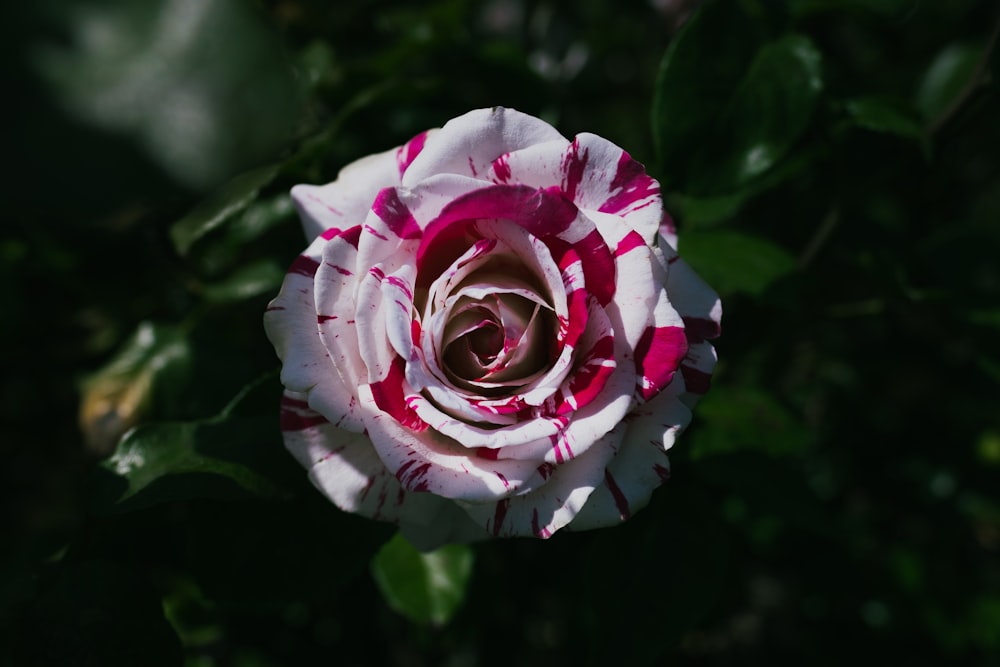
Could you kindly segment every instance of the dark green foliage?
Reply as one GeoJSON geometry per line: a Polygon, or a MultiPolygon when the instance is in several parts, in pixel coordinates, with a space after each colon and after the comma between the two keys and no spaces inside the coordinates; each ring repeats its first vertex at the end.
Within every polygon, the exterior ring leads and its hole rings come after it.
{"type": "Polygon", "coordinates": [[[437,0],[427,3],[322,0],[72,3],[47,0],[3,9],[0,46],[11,75],[5,104],[14,110],[0,236],[0,338],[5,352],[0,399],[4,541],[0,562],[0,665],[546,665],[841,665],[869,659],[895,664],[999,665],[1000,659],[1000,229],[1000,54],[996,3],[834,0],[720,0],[644,3],[437,0]],[[287,190],[298,182],[328,182],[348,161],[390,148],[469,109],[500,104],[541,116],[569,135],[589,130],[623,146],[658,178],[679,230],[680,252],[722,296],[725,310],[715,383],[672,452],[673,477],[643,511],[619,528],[532,541],[489,542],[421,556],[383,524],[342,514],[321,496],[282,446],[278,426],[278,363],[261,327],[262,312],[304,242],[287,190]]]}

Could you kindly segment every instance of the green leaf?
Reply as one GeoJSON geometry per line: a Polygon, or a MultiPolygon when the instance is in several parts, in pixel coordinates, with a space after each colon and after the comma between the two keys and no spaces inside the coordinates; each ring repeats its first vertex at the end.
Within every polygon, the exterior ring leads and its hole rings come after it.
{"type": "Polygon", "coordinates": [[[690,229],[714,226],[732,219],[736,216],[752,193],[746,190],[731,194],[716,196],[698,197],[675,193],[668,194],[664,199],[668,210],[676,214],[683,222],[685,232],[690,229]]]}
{"type": "Polygon", "coordinates": [[[875,132],[893,135],[914,141],[919,145],[925,156],[929,155],[930,145],[922,124],[914,111],[906,106],[903,101],[886,97],[871,96],[848,100],[845,104],[845,108],[853,123],[859,127],[875,132]]]}
{"type": "Polygon", "coordinates": [[[683,235],[678,246],[682,256],[704,279],[722,294],[743,293],[757,296],[764,292],[774,281],[788,274],[796,268],[795,260],[783,249],[768,241],[737,232],[727,231],[701,231],[693,230],[683,235]]]}
{"type": "Polygon", "coordinates": [[[791,150],[810,123],[823,86],[821,54],[806,36],[792,34],[769,40],[770,22],[763,2],[707,2],[671,42],[662,62],[654,94],[652,118],[654,138],[665,185],[672,190],[698,196],[729,194],[771,169],[791,150]]]}
{"type": "Polygon", "coordinates": [[[473,564],[473,552],[467,545],[449,545],[428,553],[421,553],[398,534],[384,545],[372,561],[372,575],[389,606],[416,623],[438,626],[446,625],[462,603],[464,599],[473,564]]]}
{"type": "Polygon", "coordinates": [[[139,426],[127,433],[112,456],[102,464],[95,480],[93,507],[96,511],[132,511],[164,502],[206,497],[217,498],[243,498],[254,495],[283,498],[288,497],[301,473],[282,446],[276,415],[258,412],[253,417],[239,414],[238,406],[253,392],[267,391],[273,395],[271,403],[277,411],[279,392],[272,375],[249,386],[217,416],[199,421],[150,423],[139,426]]]}
{"type": "Polygon", "coordinates": [[[214,302],[226,302],[239,301],[275,292],[282,282],[286,273],[284,268],[273,260],[259,260],[241,268],[224,280],[219,282],[210,284],[205,286],[202,293],[206,300],[214,302]]]}
{"type": "Polygon", "coordinates": [[[915,107],[920,111],[925,121],[931,121],[939,117],[953,104],[970,80],[983,53],[983,46],[964,43],[955,43],[946,47],[938,53],[920,81],[914,102],[915,107]]]}
{"type": "Polygon", "coordinates": [[[208,233],[233,220],[238,216],[244,213],[257,198],[260,189],[271,182],[279,172],[279,165],[270,165],[239,174],[183,218],[174,224],[170,231],[171,238],[179,254],[186,255],[194,244],[208,233]]]}
{"type": "Polygon", "coordinates": [[[803,455],[810,438],[809,430],[770,394],[760,389],[728,386],[715,386],[699,403],[697,414],[702,424],[690,434],[688,446],[692,460],[739,451],[752,451],[765,453],[772,456],[803,455]]]}
{"type": "Polygon", "coordinates": [[[695,159],[696,174],[691,188],[706,192],[729,192],[766,172],[785,156],[809,124],[822,88],[821,55],[809,39],[800,35],[788,35],[761,48],[731,99],[711,141],[722,148],[698,153],[707,156],[718,155],[718,159],[695,159]]]}
{"type": "Polygon", "coordinates": [[[757,2],[705,2],[671,41],[660,66],[652,104],[652,129],[663,183],[672,190],[679,189],[685,180],[690,156],[698,152],[715,130],[719,118],[761,44],[765,42],[766,26],[761,18],[763,10],[757,2]]]}

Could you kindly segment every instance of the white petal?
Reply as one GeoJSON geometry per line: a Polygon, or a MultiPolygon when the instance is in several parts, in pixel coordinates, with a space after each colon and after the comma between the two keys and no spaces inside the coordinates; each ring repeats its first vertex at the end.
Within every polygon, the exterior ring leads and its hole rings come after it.
{"type": "Polygon", "coordinates": [[[530,536],[546,538],[573,520],[595,488],[602,483],[605,465],[614,456],[625,431],[625,426],[620,424],[617,428],[607,433],[584,454],[564,464],[547,468],[551,475],[544,485],[528,493],[516,494],[489,504],[459,502],[465,511],[490,534],[503,537],[530,536]]]}
{"type": "Polygon", "coordinates": [[[684,392],[683,379],[677,379],[665,390],[650,401],[636,408],[626,421],[627,429],[619,451],[607,465],[603,480],[568,528],[574,530],[584,530],[619,524],[646,505],[652,493],[669,475],[669,463],[666,453],[679,433],[687,426],[691,418],[690,410],[678,398],[684,392]]]}
{"type": "Polygon", "coordinates": [[[403,185],[412,186],[433,175],[447,173],[482,178],[493,161],[500,155],[542,142],[561,139],[561,135],[550,125],[539,119],[511,109],[495,107],[491,109],[474,110],[449,121],[436,133],[428,138],[421,153],[410,165],[403,177],[403,185]]]}
{"type": "Polygon", "coordinates": [[[396,149],[387,151],[362,158],[345,166],[339,173],[336,180],[325,185],[297,185],[291,189],[292,198],[298,210],[306,237],[311,241],[324,231],[331,228],[346,229],[362,223],[366,217],[377,193],[384,188],[399,184],[400,179],[396,159],[396,149]]]}
{"type": "Polygon", "coordinates": [[[264,317],[265,330],[283,364],[281,374],[282,384],[290,390],[308,394],[310,405],[334,423],[344,420],[344,426],[359,428],[361,424],[349,416],[356,401],[353,385],[344,382],[320,337],[314,291],[314,278],[326,240],[319,236],[294,263],[286,276],[279,294],[269,305],[264,317]]]}

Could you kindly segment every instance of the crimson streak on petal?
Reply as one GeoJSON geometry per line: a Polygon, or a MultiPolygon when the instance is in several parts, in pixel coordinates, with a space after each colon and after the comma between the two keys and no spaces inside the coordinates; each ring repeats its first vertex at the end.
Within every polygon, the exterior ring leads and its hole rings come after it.
{"type": "Polygon", "coordinates": [[[635,348],[635,361],[640,384],[639,391],[644,400],[649,400],[668,385],[681,360],[687,353],[688,345],[684,328],[675,326],[649,327],[643,332],[635,348]]]}
{"type": "Polygon", "coordinates": [[[371,384],[372,397],[377,406],[405,427],[413,430],[422,432],[428,428],[428,424],[422,420],[412,408],[408,406],[404,394],[403,385],[405,378],[405,363],[401,357],[395,357],[390,367],[387,375],[383,380],[371,384]]]}

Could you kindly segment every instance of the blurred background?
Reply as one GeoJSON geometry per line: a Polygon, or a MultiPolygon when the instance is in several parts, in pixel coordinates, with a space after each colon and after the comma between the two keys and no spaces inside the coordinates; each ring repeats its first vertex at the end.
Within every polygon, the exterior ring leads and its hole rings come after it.
{"type": "Polygon", "coordinates": [[[0,665],[311,665],[844,664],[861,656],[915,664],[998,665],[1000,661],[1000,114],[997,4],[986,0],[566,1],[76,0],[37,0],[0,9],[8,167],[0,193],[0,342],[4,353],[0,396],[4,545],[0,553],[0,665]],[[346,162],[395,146],[472,108],[506,105],[544,118],[566,135],[592,131],[624,147],[660,181],[680,230],[680,252],[722,295],[725,313],[715,383],[672,453],[673,478],[621,529],[465,546],[423,559],[392,538],[392,528],[341,514],[317,494],[282,449],[277,429],[278,363],[260,325],[262,311],[303,242],[287,192],[295,182],[328,182],[346,162]]]}

